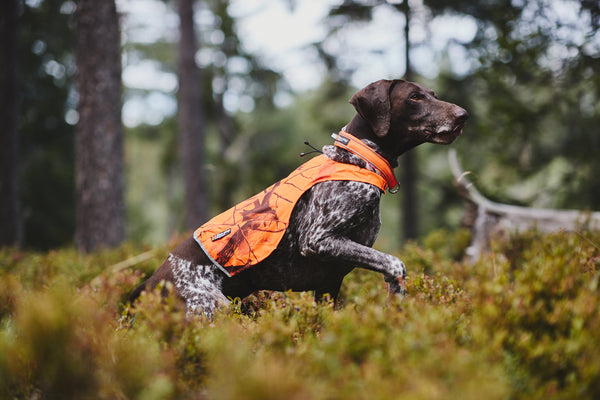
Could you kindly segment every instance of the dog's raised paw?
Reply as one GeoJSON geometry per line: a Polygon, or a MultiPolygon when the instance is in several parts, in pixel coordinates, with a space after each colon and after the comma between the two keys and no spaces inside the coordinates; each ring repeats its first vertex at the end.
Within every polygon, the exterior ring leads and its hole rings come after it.
{"type": "Polygon", "coordinates": [[[402,297],[402,298],[408,295],[408,293],[406,288],[406,284],[404,276],[400,276],[395,278],[388,283],[388,296],[395,295],[402,297]]]}

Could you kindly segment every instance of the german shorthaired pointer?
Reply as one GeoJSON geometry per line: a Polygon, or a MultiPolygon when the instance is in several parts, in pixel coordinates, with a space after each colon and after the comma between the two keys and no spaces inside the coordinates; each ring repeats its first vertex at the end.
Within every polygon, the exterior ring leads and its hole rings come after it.
{"type": "MultiPolygon", "coordinates": [[[[384,180],[380,186],[366,180],[341,178],[319,181],[303,192],[291,210],[288,224],[266,258],[255,260],[255,265],[232,272],[220,264],[232,258],[235,249],[228,248],[212,255],[205,247],[226,237],[244,236],[243,230],[233,234],[230,228],[201,241],[202,227],[176,247],[152,276],[133,291],[129,299],[132,303],[144,289],[153,288],[162,281],[171,281],[176,292],[185,302],[189,313],[204,313],[210,317],[218,305],[236,297],[243,298],[257,290],[296,291],[312,290],[317,298],[328,293],[336,300],[344,276],[357,266],[382,273],[391,294],[404,294],[405,266],[400,259],[371,248],[380,227],[380,198],[386,187],[392,189],[395,183],[392,168],[398,166],[397,157],[421,143],[451,144],[460,134],[469,114],[462,107],[436,99],[435,93],[419,84],[400,80],[380,80],[367,86],[355,94],[350,101],[357,113],[336,139],[334,145],[323,146],[323,159],[332,164],[355,168],[384,180]],[[374,158],[385,160],[379,163],[374,158]]],[[[254,200],[255,209],[259,206],[260,200],[254,200]]],[[[254,215],[242,210],[240,215],[254,215]]],[[[245,218],[252,223],[252,217],[245,218]]]]}

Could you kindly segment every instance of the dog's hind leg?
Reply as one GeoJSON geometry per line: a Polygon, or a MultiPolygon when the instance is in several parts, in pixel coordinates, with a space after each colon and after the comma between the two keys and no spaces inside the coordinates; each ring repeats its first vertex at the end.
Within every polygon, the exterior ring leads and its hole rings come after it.
{"type": "Polygon", "coordinates": [[[319,288],[314,290],[314,297],[317,302],[326,302],[332,300],[337,306],[338,301],[338,297],[343,279],[343,275],[341,279],[334,281],[330,281],[328,285],[319,288]]]}
{"type": "Polygon", "coordinates": [[[211,319],[215,310],[220,304],[228,304],[229,300],[222,294],[222,283],[224,276],[213,264],[205,265],[197,265],[190,261],[171,254],[166,261],[170,263],[174,278],[174,282],[178,293],[185,301],[188,313],[195,314],[204,314],[211,319]]]}

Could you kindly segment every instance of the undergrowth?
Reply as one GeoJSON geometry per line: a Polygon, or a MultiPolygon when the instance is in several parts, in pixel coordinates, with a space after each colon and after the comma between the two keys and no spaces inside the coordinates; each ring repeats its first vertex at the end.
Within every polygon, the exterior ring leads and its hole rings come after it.
{"type": "Polygon", "coordinates": [[[187,316],[177,298],[160,299],[158,292],[143,294],[134,311],[123,304],[132,288],[162,261],[172,244],[153,250],[148,260],[120,263],[147,250],[130,245],[84,257],[69,249],[40,254],[6,249],[0,250],[0,399],[386,399],[397,398],[422,399],[592,399],[600,397],[600,303],[598,299],[600,275],[600,233],[563,232],[550,235],[529,232],[493,246],[493,251],[473,265],[459,260],[467,242],[465,233],[436,232],[420,245],[408,243],[400,254],[409,269],[407,298],[388,298],[381,275],[357,269],[344,279],[339,307],[329,301],[315,302],[311,293],[258,293],[220,309],[212,320],[187,316]],[[136,317],[133,323],[124,316],[129,312],[136,317]]]}

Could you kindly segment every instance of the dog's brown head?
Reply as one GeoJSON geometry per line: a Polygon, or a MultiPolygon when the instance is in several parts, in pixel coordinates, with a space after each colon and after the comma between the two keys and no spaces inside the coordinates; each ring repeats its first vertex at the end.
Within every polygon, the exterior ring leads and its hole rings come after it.
{"type": "Polygon", "coordinates": [[[352,97],[350,101],[358,113],[346,129],[359,138],[366,138],[374,141],[380,145],[389,156],[396,157],[419,144],[427,142],[441,144],[450,144],[460,135],[468,117],[467,111],[456,105],[437,99],[433,91],[419,84],[402,80],[380,80],[363,88],[352,97]]]}

